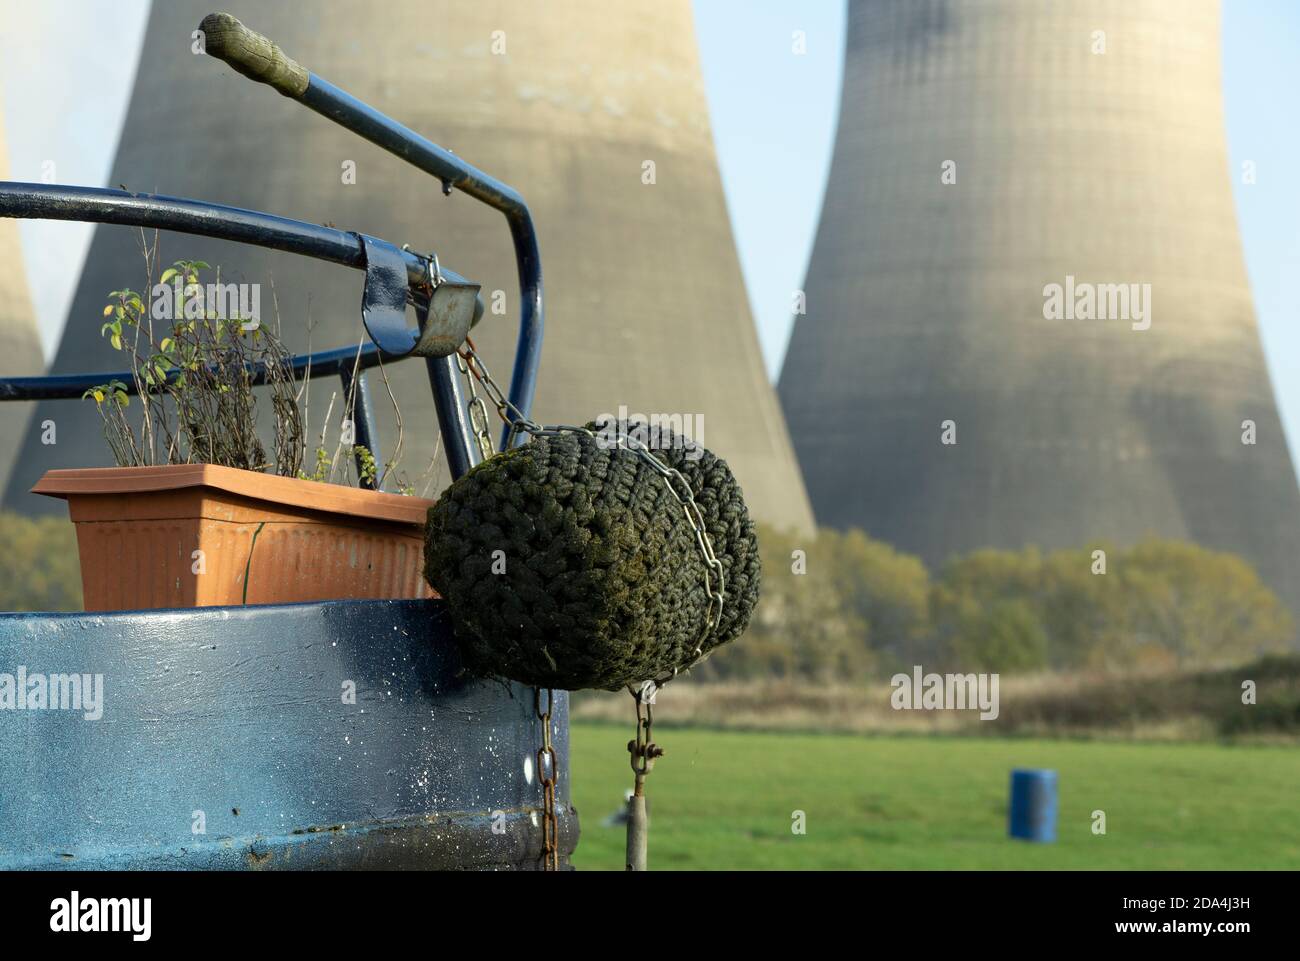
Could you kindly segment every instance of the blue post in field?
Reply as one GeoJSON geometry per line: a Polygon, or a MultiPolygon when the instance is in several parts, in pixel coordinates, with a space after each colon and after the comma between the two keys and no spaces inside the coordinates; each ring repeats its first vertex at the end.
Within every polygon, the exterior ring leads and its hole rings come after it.
{"type": "Polygon", "coordinates": [[[1054,770],[1036,769],[1014,769],[1011,774],[1009,818],[1009,835],[1014,838],[1045,843],[1056,841],[1057,803],[1057,774],[1054,770]]]}

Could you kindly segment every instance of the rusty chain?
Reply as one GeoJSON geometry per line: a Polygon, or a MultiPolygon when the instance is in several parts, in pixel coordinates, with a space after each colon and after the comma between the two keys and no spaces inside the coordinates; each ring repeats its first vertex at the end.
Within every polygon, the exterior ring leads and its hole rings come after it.
{"type": "Polygon", "coordinates": [[[628,743],[631,765],[639,786],[652,767],[655,760],[663,755],[664,751],[655,744],[652,737],[654,693],[651,689],[652,682],[646,682],[639,691],[632,691],[635,702],[637,723],[635,739],[628,743]]]}
{"type": "Polygon", "coordinates": [[[558,821],[556,814],[556,785],[558,777],[557,757],[552,743],[551,720],[554,697],[554,689],[546,689],[546,708],[542,709],[542,687],[535,688],[535,709],[543,730],[542,745],[537,752],[537,774],[543,793],[543,869],[547,871],[559,871],[559,859],[558,821]]]}
{"type": "Polygon", "coordinates": [[[489,418],[486,405],[476,389],[475,378],[471,376],[466,358],[458,351],[455,356],[459,371],[464,377],[468,386],[469,400],[467,405],[472,429],[483,461],[489,459],[495,452],[488,428],[489,418]]]}
{"type": "MultiPolygon", "coordinates": [[[[546,689],[545,711],[542,706],[543,689],[539,687],[535,689],[535,712],[542,728],[542,743],[536,754],[536,770],[543,797],[542,826],[542,868],[546,871],[559,871],[559,857],[558,819],[556,812],[556,788],[558,777],[558,762],[552,741],[552,715],[554,700],[554,689],[546,689]]],[[[489,458],[496,452],[487,427],[488,418],[487,409],[475,386],[476,376],[471,376],[471,356],[460,350],[456,355],[458,369],[467,382],[470,399],[468,406],[471,423],[483,461],[489,458]]]]}

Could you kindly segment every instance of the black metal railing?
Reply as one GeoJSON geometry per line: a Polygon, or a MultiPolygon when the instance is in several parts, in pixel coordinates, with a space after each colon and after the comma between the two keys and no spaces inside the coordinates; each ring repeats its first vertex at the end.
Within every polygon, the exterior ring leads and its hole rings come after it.
{"type": "MultiPolygon", "coordinates": [[[[369,451],[376,463],[382,463],[372,397],[364,372],[373,367],[402,360],[402,356],[386,356],[376,345],[363,343],[312,354],[294,355],[286,363],[296,380],[326,376],[339,376],[345,398],[351,395],[355,384],[352,412],[355,444],[369,451]]],[[[138,393],[136,380],[130,371],[106,372],[0,378],[0,401],[32,401],[82,398],[92,388],[114,381],[120,382],[128,395],[134,396],[138,393]]],[[[250,370],[252,386],[262,386],[268,377],[264,365],[258,365],[250,370]]],[[[158,386],[173,383],[180,373],[179,368],[171,368],[158,386]]],[[[361,486],[373,490],[375,484],[362,477],[362,464],[358,453],[357,465],[361,486]]]]}
{"type": "MultiPolygon", "coordinates": [[[[211,27],[207,51],[253,79],[265,83],[440,180],[443,194],[458,189],[504,214],[513,238],[521,295],[519,329],[509,393],[512,419],[529,416],[536,385],[544,327],[542,273],[537,237],[528,207],[518,192],[288,59],[269,41],[222,14],[205,19],[200,29],[211,27]],[[272,77],[264,72],[266,50],[275,51],[278,74],[272,77]],[[288,69],[300,81],[290,88],[279,81],[288,69]]],[[[409,297],[423,323],[434,290],[429,258],[356,233],[259,212],[201,201],[107,189],[0,182],[0,218],[68,220],[168,230],[281,250],[369,272],[376,267],[367,256],[368,246],[385,248],[405,266],[409,297]]],[[[355,439],[381,462],[369,388],[361,371],[411,355],[385,352],[373,343],[343,347],[290,359],[297,376],[339,375],[346,395],[351,392],[356,368],[355,439]]],[[[465,402],[461,396],[454,354],[424,355],[451,476],[459,477],[479,460],[477,445],[472,442],[465,402]]],[[[134,389],[134,378],[126,373],[90,373],[0,378],[0,402],[80,398],[87,389],[115,378],[134,389]]],[[[453,282],[465,279],[438,264],[436,273],[453,282]]],[[[510,425],[502,429],[502,446],[510,441],[510,425]]]]}

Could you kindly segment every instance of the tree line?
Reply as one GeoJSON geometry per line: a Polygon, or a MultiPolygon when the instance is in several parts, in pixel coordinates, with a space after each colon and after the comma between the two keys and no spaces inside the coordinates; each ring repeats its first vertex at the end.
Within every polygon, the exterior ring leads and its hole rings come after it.
{"type": "Polygon", "coordinates": [[[920,560],[857,531],[820,530],[814,539],[759,527],[764,576],[762,596],[747,634],[695,669],[702,678],[793,677],[822,680],[886,677],[919,664],[940,672],[1025,672],[1207,666],[1237,662],[1287,648],[1295,636],[1291,614],[1242,557],[1179,541],[1148,540],[1126,547],[1104,544],[1056,551],[983,549],[954,557],[932,574],[920,560]]]}

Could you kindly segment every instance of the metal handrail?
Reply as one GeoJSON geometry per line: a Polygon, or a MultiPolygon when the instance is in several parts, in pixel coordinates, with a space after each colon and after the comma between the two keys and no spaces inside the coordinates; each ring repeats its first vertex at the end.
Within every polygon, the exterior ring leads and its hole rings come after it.
{"type": "MultiPolygon", "coordinates": [[[[320,77],[285,54],[277,45],[224,12],[207,15],[199,26],[206,53],[228,63],[236,71],[304,105],[438,179],[447,195],[455,188],[504,214],[514,243],[521,296],[519,335],[508,397],[516,410],[529,416],[535,390],[544,327],[543,290],[540,253],[532,216],[522,196],[513,188],[491,176],[320,77]]],[[[434,381],[444,379],[454,383],[455,366],[449,357],[434,381]]],[[[502,430],[502,447],[513,437],[523,442],[509,424],[502,430]]]]}
{"type": "MultiPolygon", "coordinates": [[[[514,243],[521,293],[520,324],[509,394],[511,404],[525,419],[530,415],[539,364],[544,324],[540,254],[531,215],[521,194],[283,56],[278,47],[223,13],[206,17],[199,27],[210,37],[206,50],[251,78],[263,82],[439,179],[445,194],[456,188],[505,214],[514,243]],[[269,49],[277,58],[276,74],[259,73],[269,49]],[[282,82],[285,70],[299,80],[290,89],[282,82]]],[[[362,235],[251,210],[194,200],[95,188],[0,182],[0,217],[69,220],[163,229],[273,248],[363,270],[368,267],[362,235]]],[[[451,475],[458,478],[479,459],[460,394],[454,356],[425,357],[451,475]]],[[[0,378],[0,401],[74,398],[114,377],[132,385],[135,379],[123,374],[75,374],[0,378]]],[[[294,356],[290,362],[304,377],[332,373],[342,377],[345,391],[351,390],[353,364],[358,358],[357,344],[313,355],[294,356]]],[[[375,431],[365,379],[357,377],[357,442],[374,452],[375,431]]],[[[428,281],[428,259],[402,250],[411,298],[420,306],[428,281]]],[[[386,355],[373,344],[359,349],[361,369],[401,357],[386,355]]],[[[512,433],[508,424],[501,433],[504,447],[512,433]]],[[[444,277],[464,279],[441,267],[444,277]]]]}
{"type": "MultiPolygon", "coordinates": [[[[366,450],[376,463],[383,463],[370,388],[363,372],[380,364],[400,361],[406,357],[386,355],[373,344],[359,344],[311,354],[295,355],[286,362],[295,379],[309,379],[321,376],[339,376],[344,397],[353,396],[352,416],[355,445],[366,450]]],[[[0,378],[0,401],[29,401],[83,398],[88,391],[116,380],[130,397],[138,395],[138,383],[131,371],[106,372],[0,378]]],[[[251,386],[263,386],[269,377],[264,363],[251,368],[251,386]]],[[[359,483],[364,488],[375,489],[375,481],[364,477],[362,453],[356,452],[359,483]]],[[[170,368],[158,387],[173,383],[181,372],[179,368],[170,368]]]]}
{"type": "MultiPolygon", "coordinates": [[[[0,217],[90,222],[168,230],[281,250],[361,270],[368,267],[362,242],[356,233],[243,208],[202,201],[102,188],[5,182],[0,193],[0,217]]],[[[413,251],[401,251],[410,284],[420,285],[426,277],[426,259],[413,251]]],[[[443,267],[443,274],[459,279],[464,279],[443,267]]]]}
{"type": "MultiPolygon", "coordinates": [[[[61,374],[25,377],[7,377],[0,380],[0,401],[63,399],[80,399],[86,391],[114,380],[121,382],[127,394],[134,396],[139,392],[131,371],[61,374]]],[[[405,359],[385,354],[374,345],[364,343],[311,354],[295,355],[285,363],[292,370],[295,378],[350,374],[354,365],[362,372],[383,363],[391,363],[405,359]]],[[[267,372],[262,364],[251,368],[251,386],[262,386],[267,381],[267,372]]],[[[172,383],[180,373],[179,367],[167,371],[166,384],[172,383]]]]}

